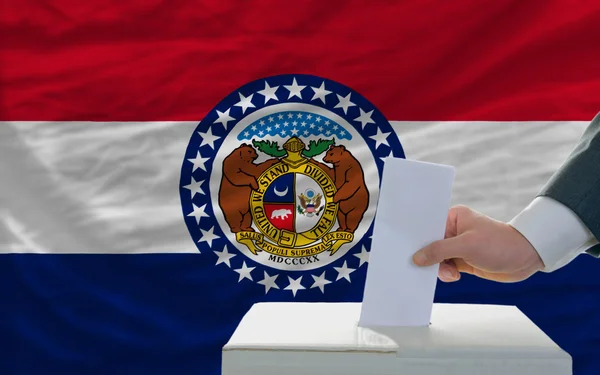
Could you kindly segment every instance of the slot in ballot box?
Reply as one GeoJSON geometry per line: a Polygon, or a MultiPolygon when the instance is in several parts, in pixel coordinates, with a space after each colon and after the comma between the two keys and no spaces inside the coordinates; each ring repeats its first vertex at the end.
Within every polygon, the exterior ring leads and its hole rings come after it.
{"type": "Polygon", "coordinates": [[[361,308],[361,303],[258,303],[253,306],[244,317],[227,344],[222,349],[222,375],[368,375],[567,375],[573,374],[571,356],[561,349],[518,309],[513,306],[448,304],[433,304],[431,323],[428,327],[362,327],[358,325],[361,308]]]}

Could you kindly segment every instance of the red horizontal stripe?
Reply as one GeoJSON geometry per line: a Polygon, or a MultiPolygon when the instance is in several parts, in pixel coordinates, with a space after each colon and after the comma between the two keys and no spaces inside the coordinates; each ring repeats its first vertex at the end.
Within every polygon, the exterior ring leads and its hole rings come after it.
{"type": "Polygon", "coordinates": [[[21,0],[3,3],[0,18],[0,70],[0,119],[10,120],[199,120],[223,97],[244,83],[268,75],[297,72],[319,75],[341,82],[361,92],[391,120],[590,120],[600,109],[600,1],[499,0],[486,2],[475,0],[435,1],[251,1],[103,0],[21,0]]]}

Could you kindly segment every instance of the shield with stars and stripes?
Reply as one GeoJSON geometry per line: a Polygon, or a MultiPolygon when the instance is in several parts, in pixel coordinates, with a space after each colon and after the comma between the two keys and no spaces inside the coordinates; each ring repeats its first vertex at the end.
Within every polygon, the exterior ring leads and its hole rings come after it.
{"type": "MultiPolygon", "coordinates": [[[[308,274],[320,273],[318,283],[323,285],[350,279],[348,256],[363,258],[368,253],[383,164],[386,157],[404,157],[402,146],[385,117],[366,99],[346,86],[324,78],[306,75],[281,75],[259,80],[244,85],[222,100],[198,125],[189,142],[181,172],[181,201],[186,224],[200,253],[216,247],[232,269],[233,257],[240,264],[231,270],[231,276],[240,282],[246,279],[263,285],[266,293],[278,289],[289,290],[294,297],[298,291],[310,288],[308,274]],[[326,271],[334,267],[338,275],[337,279],[328,278],[326,271]],[[253,278],[252,271],[265,276],[262,280],[253,278]]],[[[324,287],[319,287],[319,293],[324,293],[324,287]]]]}

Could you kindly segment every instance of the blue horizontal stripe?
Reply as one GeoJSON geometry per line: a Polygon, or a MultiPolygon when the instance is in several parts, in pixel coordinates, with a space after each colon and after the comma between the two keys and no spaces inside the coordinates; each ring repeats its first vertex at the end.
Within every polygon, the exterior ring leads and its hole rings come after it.
{"type": "MultiPolygon", "coordinates": [[[[225,265],[223,271],[200,254],[102,255],[56,255],[11,254],[0,256],[0,338],[5,344],[0,353],[0,373],[17,375],[66,374],[104,375],[109,374],[147,375],[154,374],[220,374],[221,350],[243,315],[254,302],[265,300],[291,300],[291,293],[270,293],[265,297],[263,287],[247,280],[238,283],[225,265]]],[[[539,274],[523,283],[499,284],[468,277],[455,284],[439,284],[436,301],[516,305],[559,345],[573,356],[575,375],[596,375],[600,373],[600,293],[599,262],[588,256],[582,256],[568,266],[552,274],[539,274]]],[[[364,265],[353,274],[352,283],[336,283],[335,293],[298,293],[296,301],[357,301],[361,300],[365,269],[364,265]]]]}

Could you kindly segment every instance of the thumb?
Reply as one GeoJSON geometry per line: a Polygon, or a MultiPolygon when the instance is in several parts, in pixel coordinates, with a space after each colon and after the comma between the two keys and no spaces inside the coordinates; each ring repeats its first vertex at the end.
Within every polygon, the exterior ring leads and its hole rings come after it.
{"type": "Polygon", "coordinates": [[[445,260],[455,258],[464,258],[466,254],[470,249],[469,236],[464,234],[458,236],[437,241],[435,241],[416,252],[413,256],[413,262],[419,266],[430,266],[444,261],[445,260]]]}

